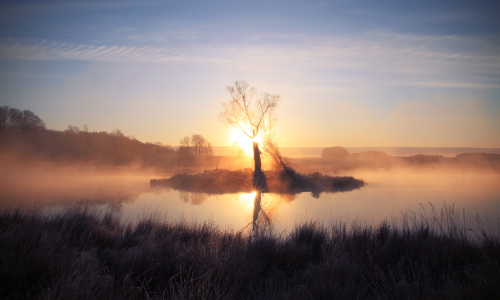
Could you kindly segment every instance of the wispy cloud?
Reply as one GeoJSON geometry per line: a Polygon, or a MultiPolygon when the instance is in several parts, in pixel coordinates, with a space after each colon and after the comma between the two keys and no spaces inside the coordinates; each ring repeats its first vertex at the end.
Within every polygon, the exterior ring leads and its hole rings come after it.
{"type": "MultiPolygon", "coordinates": [[[[374,80],[373,74],[382,74],[381,78],[375,79],[383,82],[383,76],[399,75],[396,82],[411,85],[453,87],[458,86],[479,88],[500,86],[500,55],[496,50],[493,43],[487,40],[449,36],[434,36],[408,35],[380,32],[374,32],[353,37],[343,36],[324,36],[300,34],[266,34],[249,36],[238,41],[223,39],[217,43],[201,42],[197,33],[190,31],[182,34],[183,43],[174,41],[178,36],[156,35],[163,38],[147,46],[74,44],[45,40],[32,40],[6,39],[0,40],[0,58],[5,59],[76,60],[139,63],[143,62],[162,63],[176,62],[230,64],[242,66],[264,67],[278,69],[290,69],[314,71],[319,70],[334,75],[341,71],[344,76],[354,76],[359,80],[365,77],[374,80]]],[[[139,35],[133,39],[142,39],[139,35]]]]}
{"type": "Polygon", "coordinates": [[[359,81],[365,77],[370,81],[384,84],[385,77],[390,77],[388,84],[399,84],[428,86],[489,88],[493,87],[500,88],[500,55],[496,50],[495,43],[487,39],[475,38],[465,38],[457,36],[434,36],[408,35],[380,32],[374,32],[352,37],[344,36],[285,35],[274,36],[270,35],[255,36],[251,38],[254,44],[259,45],[244,49],[234,49],[243,60],[260,61],[264,64],[271,64],[284,66],[292,64],[300,66],[305,69],[328,70],[334,74],[345,76],[351,76],[359,81]]]}
{"type": "Polygon", "coordinates": [[[109,45],[102,45],[72,44],[43,40],[39,41],[35,40],[17,40],[9,39],[1,42],[0,47],[0,57],[4,59],[47,60],[81,60],[88,61],[129,62],[134,63],[147,62],[164,63],[181,61],[198,62],[215,62],[220,60],[215,57],[211,57],[204,55],[214,50],[209,46],[203,46],[190,49],[177,48],[173,47],[168,48],[152,46],[137,46],[109,45]]]}

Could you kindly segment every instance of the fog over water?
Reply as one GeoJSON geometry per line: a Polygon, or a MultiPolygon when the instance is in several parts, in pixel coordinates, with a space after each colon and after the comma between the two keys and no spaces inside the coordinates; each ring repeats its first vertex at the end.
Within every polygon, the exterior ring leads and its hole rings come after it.
{"type": "MultiPolygon", "coordinates": [[[[243,193],[216,195],[184,192],[162,187],[150,187],[150,178],[168,177],[173,174],[140,173],[115,169],[102,169],[77,166],[57,166],[46,164],[21,166],[4,164],[6,172],[0,173],[0,204],[2,208],[41,209],[50,213],[79,202],[91,203],[99,207],[107,207],[121,212],[123,222],[135,224],[142,218],[155,214],[166,220],[196,222],[212,221],[222,228],[245,231],[251,223],[254,202],[252,195],[243,193]]],[[[477,215],[498,221],[500,212],[500,172],[486,169],[428,168],[407,168],[398,167],[389,169],[357,169],[330,175],[347,175],[364,180],[366,186],[349,192],[323,193],[316,199],[311,193],[301,193],[296,195],[262,194],[262,209],[270,216],[272,228],[277,231],[288,230],[298,223],[315,219],[326,225],[340,221],[348,223],[359,222],[374,225],[383,220],[394,220],[409,211],[430,214],[434,209],[438,213],[444,205],[453,208],[459,215],[466,214],[471,218],[477,215]]],[[[498,223],[493,223],[494,230],[498,230],[498,223]]]]}
{"type": "MultiPolygon", "coordinates": [[[[349,192],[331,193],[322,193],[319,198],[314,198],[311,193],[303,193],[295,195],[264,194],[262,200],[264,209],[271,213],[273,226],[278,230],[289,229],[298,223],[308,220],[318,220],[326,225],[336,221],[368,223],[374,225],[383,220],[391,220],[402,216],[405,211],[410,210],[417,212],[423,209],[429,213],[434,209],[439,212],[444,205],[452,206],[460,215],[464,212],[473,216],[478,215],[483,216],[488,215],[497,218],[500,211],[500,173],[471,172],[461,173],[446,171],[423,171],[410,173],[401,170],[389,172],[360,172],[353,175],[365,180],[366,184],[363,188],[349,192]]],[[[192,221],[212,220],[221,226],[239,230],[251,222],[253,202],[253,198],[248,194],[205,195],[192,193],[188,196],[173,190],[159,189],[141,194],[135,201],[124,204],[123,211],[130,220],[134,220],[137,215],[145,211],[152,212],[156,210],[166,213],[170,217],[192,221]]]]}

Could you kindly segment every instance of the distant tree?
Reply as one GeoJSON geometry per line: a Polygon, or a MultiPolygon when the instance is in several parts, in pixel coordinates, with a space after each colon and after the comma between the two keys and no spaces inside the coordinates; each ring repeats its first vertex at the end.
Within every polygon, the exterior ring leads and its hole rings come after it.
{"type": "Polygon", "coordinates": [[[21,111],[17,109],[13,108],[11,108],[9,112],[9,123],[10,121],[9,127],[11,128],[20,129],[23,127],[22,123],[23,115],[21,111]]]}
{"type": "Polygon", "coordinates": [[[191,138],[191,143],[193,148],[193,152],[195,156],[212,156],[213,154],[211,143],[206,140],[202,135],[197,134],[193,134],[191,138]]]}
{"type": "Polygon", "coordinates": [[[3,106],[1,107],[0,108],[0,129],[7,128],[9,123],[9,107],[7,106],[3,106]]]}
{"type": "Polygon", "coordinates": [[[227,102],[223,102],[223,110],[218,117],[225,123],[240,129],[248,137],[253,140],[253,150],[255,167],[254,172],[262,172],[261,167],[261,153],[258,142],[254,139],[261,133],[269,135],[272,132],[274,123],[274,111],[278,104],[281,96],[267,93],[258,93],[254,87],[250,87],[245,81],[236,81],[234,86],[228,86],[227,89],[231,96],[231,101],[227,102]]]}
{"type": "Polygon", "coordinates": [[[45,129],[45,122],[39,117],[29,110],[20,111],[20,110],[15,108],[11,108],[7,106],[0,107],[0,128],[5,129],[9,128],[12,129],[35,130],[45,129]]]}
{"type": "Polygon", "coordinates": [[[192,152],[190,144],[190,138],[187,136],[180,140],[179,153],[183,158],[188,158],[192,156],[192,152]]]}
{"type": "Polygon", "coordinates": [[[213,150],[210,142],[209,142],[201,135],[197,134],[193,134],[190,139],[188,135],[180,140],[179,154],[185,158],[188,158],[204,156],[213,156],[213,150]]]}
{"type": "Polygon", "coordinates": [[[29,110],[25,110],[23,111],[22,120],[22,129],[29,129],[27,130],[34,129],[45,129],[45,122],[31,111],[29,110]]]}
{"type": "Polygon", "coordinates": [[[70,125],[68,125],[68,127],[66,131],[67,132],[73,134],[78,134],[80,133],[80,129],[76,126],[70,125]]]}
{"type": "Polygon", "coordinates": [[[110,134],[118,137],[124,137],[124,135],[120,129],[116,129],[110,134]]]}
{"type": "Polygon", "coordinates": [[[349,152],[344,148],[339,146],[335,147],[333,147],[323,148],[321,156],[324,158],[338,158],[345,157],[349,156],[349,152]]]}

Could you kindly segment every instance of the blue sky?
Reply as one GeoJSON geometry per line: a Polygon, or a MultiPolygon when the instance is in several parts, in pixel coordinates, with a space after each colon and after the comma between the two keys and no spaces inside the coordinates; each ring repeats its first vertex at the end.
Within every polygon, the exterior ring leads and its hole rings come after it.
{"type": "Polygon", "coordinates": [[[500,5],[492,1],[298,1],[1,1],[0,6],[0,105],[32,110],[42,118],[50,129],[64,130],[69,125],[81,126],[86,123],[91,131],[111,131],[117,128],[138,140],[176,145],[183,136],[200,133],[215,145],[231,145],[231,129],[218,120],[221,102],[230,100],[225,87],[242,78],[259,90],[282,95],[277,112],[279,144],[286,146],[415,146],[500,147],[500,20],[500,5]]]}

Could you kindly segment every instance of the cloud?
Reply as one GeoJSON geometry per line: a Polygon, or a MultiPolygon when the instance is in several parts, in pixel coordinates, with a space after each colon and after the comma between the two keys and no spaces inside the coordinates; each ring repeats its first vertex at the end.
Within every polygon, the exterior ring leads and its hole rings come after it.
{"type": "Polygon", "coordinates": [[[330,78],[339,78],[362,85],[402,85],[436,87],[498,88],[500,75],[500,57],[493,42],[479,38],[452,36],[435,36],[409,35],[381,32],[372,32],[356,36],[323,36],[299,34],[265,35],[254,35],[249,38],[250,47],[234,49],[233,53],[238,53],[239,61],[249,61],[263,65],[287,68],[294,66],[305,74],[320,70],[324,76],[323,80],[330,78]]]}
{"type": "Polygon", "coordinates": [[[498,88],[500,75],[500,55],[495,51],[494,42],[480,38],[453,36],[438,36],[399,34],[383,32],[372,32],[356,36],[297,34],[256,34],[237,39],[219,38],[217,42],[201,41],[202,34],[192,31],[179,31],[153,34],[156,38],[133,36],[129,41],[141,41],[140,45],[74,44],[47,40],[0,39],[0,58],[6,59],[79,60],[105,62],[126,62],[139,63],[143,62],[162,63],[180,62],[225,64],[250,69],[277,70],[281,72],[293,71],[306,74],[320,72],[327,78],[347,78],[352,82],[369,84],[405,85],[439,87],[498,88]]]}
{"type": "Polygon", "coordinates": [[[202,46],[196,49],[168,48],[152,46],[135,46],[103,45],[71,44],[44,40],[40,41],[32,40],[11,40],[8,42],[2,42],[0,46],[0,57],[4,59],[46,60],[82,60],[87,61],[130,62],[136,63],[141,62],[151,62],[160,63],[182,61],[199,62],[201,61],[210,62],[219,61],[214,57],[208,57],[203,54],[211,52],[211,47],[202,46]]]}

